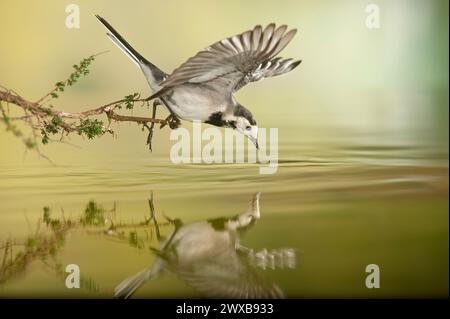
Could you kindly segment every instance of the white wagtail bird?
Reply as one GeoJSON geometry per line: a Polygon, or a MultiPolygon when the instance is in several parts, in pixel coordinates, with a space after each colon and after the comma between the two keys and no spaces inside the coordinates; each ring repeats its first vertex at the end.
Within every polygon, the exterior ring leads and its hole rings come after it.
{"type": "MultiPolygon", "coordinates": [[[[257,123],[251,112],[237,101],[234,96],[235,92],[249,83],[284,74],[294,69],[300,64],[302,60],[284,59],[276,56],[282,51],[295,35],[296,29],[288,31],[286,24],[276,28],[275,24],[270,24],[264,29],[259,25],[248,31],[225,39],[215,43],[196,54],[168,75],[142,56],[102,17],[95,15],[108,30],[107,34],[111,40],[133,60],[142,70],[151,89],[154,93],[148,100],[155,99],[153,106],[153,117],[155,117],[157,105],[163,104],[172,115],[168,117],[170,128],[176,128],[180,123],[179,119],[191,121],[199,121],[221,127],[228,127],[234,129],[248,137],[258,149],[257,137],[258,133],[257,123]]],[[[149,129],[149,137],[147,141],[151,150],[151,140],[153,129],[153,123],[149,129]]]]}
{"type": "Polygon", "coordinates": [[[166,270],[172,272],[204,297],[216,298],[282,298],[283,294],[280,288],[275,284],[265,279],[250,262],[248,255],[250,249],[239,245],[241,234],[250,229],[260,217],[259,202],[259,192],[253,198],[246,212],[237,216],[226,218],[220,218],[183,225],[178,219],[175,223],[175,230],[161,242],[161,250],[156,250],[157,256],[153,265],[126,279],[115,288],[115,298],[129,298],[142,284],[159,276],[166,270]]]}

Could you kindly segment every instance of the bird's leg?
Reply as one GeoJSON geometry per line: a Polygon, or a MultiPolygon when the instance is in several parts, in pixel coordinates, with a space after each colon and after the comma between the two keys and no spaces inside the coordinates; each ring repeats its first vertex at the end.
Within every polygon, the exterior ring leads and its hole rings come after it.
{"type": "Polygon", "coordinates": [[[179,127],[181,123],[177,116],[176,115],[169,106],[168,104],[162,96],[158,98],[163,102],[165,106],[166,106],[170,113],[170,114],[164,121],[161,125],[160,128],[161,129],[168,124],[171,129],[175,129],[179,127]]]}
{"type": "Polygon", "coordinates": [[[164,216],[166,220],[167,220],[174,225],[174,230],[167,241],[166,242],[162,250],[166,250],[172,242],[175,236],[179,230],[183,225],[182,221],[181,220],[177,218],[175,219],[171,219],[165,215],[164,216]]]}
{"type": "MultiPolygon", "coordinates": [[[[146,144],[149,146],[149,150],[152,151],[152,143],[153,131],[155,123],[156,122],[152,122],[149,127],[147,123],[144,123],[144,125],[148,130],[149,131],[146,144]]],[[[156,118],[156,110],[158,105],[162,105],[161,104],[158,100],[155,100],[153,104],[152,120],[156,118]]]]}

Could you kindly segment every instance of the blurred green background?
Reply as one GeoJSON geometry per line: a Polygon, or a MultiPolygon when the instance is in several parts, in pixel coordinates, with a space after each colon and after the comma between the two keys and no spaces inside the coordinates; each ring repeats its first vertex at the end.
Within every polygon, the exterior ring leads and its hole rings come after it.
{"type": "MultiPolygon", "coordinates": [[[[293,246],[299,253],[298,268],[269,273],[289,297],[409,297],[448,296],[448,27],[448,1],[403,0],[391,1],[217,1],[78,1],[81,17],[81,29],[65,28],[65,3],[58,1],[23,1],[1,0],[0,5],[0,84],[31,100],[37,100],[71,72],[71,65],[92,54],[107,50],[111,51],[98,57],[91,68],[91,74],[65,92],[54,104],[59,110],[80,111],[115,100],[133,92],[151,93],[139,69],[105,37],[105,30],[92,15],[99,14],[108,20],[141,54],[168,73],[199,50],[223,38],[249,29],[258,24],[286,24],[300,31],[280,56],[304,60],[298,69],[284,76],[250,85],[236,94],[239,101],[252,110],[262,128],[277,127],[279,131],[279,171],[273,175],[258,175],[258,164],[174,165],[169,160],[170,141],[167,129],[155,132],[153,154],[145,146],[146,133],[135,125],[124,123],[115,126],[117,138],[106,135],[92,142],[75,136],[69,141],[78,147],[55,143],[41,148],[58,166],[52,166],[32,152],[26,152],[20,141],[0,129],[0,239],[26,236],[41,215],[42,207],[47,205],[72,216],[81,214],[87,201],[93,199],[109,207],[116,200],[122,220],[136,220],[147,213],[147,198],[150,190],[154,190],[161,209],[171,216],[190,221],[239,213],[255,191],[262,191],[262,220],[245,238],[246,245],[261,247],[293,246]],[[365,264],[380,264],[383,288],[369,290],[364,287],[365,264]],[[367,29],[365,8],[370,2],[379,5],[381,28],[367,29]]],[[[62,254],[63,263],[76,262],[102,287],[97,294],[83,290],[69,291],[39,263],[33,263],[26,275],[0,286],[0,296],[63,296],[110,297],[114,286],[127,276],[151,263],[152,255],[93,236],[77,233],[68,239],[62,254]]],[[[190,296],[194,294],[174,278],[168,277],[139,290],[140,296],[190,296]]],[[[133,110],[135,115],[151,114],[144,108],[133,110]]]]}

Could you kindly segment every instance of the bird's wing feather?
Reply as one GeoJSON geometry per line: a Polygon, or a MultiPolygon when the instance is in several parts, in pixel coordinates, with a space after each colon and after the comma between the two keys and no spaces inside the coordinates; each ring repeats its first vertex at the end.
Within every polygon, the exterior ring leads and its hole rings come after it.
{"type": "Polygon", "coordinates": [[[190,58],[170,75],[161,85],[165,88],[167,88],[186,83],[203,83],[211,81],[216,81],[233,92],[250,82],[257,81],[267,77],[277,76],[290,71],[296,67],[300,62],[289,59],[283,60],[275,57],[278,53],[284,49],[296,33],[295,29],[286,32],[287,26],[283,25],[277,28],[273,22],[263,30],[261,26],[257,26],[252,30],[225,39],[215,43],[190,58]]]}
{"type": "Polygon", "coordinates": [[[194,263],[187,265],[171,265],[169,267],[176,275],[205,297],[214,298],[283,298],[283,293],[279,287],[274,283],[266,279],[251,266],[244,256],[239,256],[233,246],[228,246],[221,249],[216,249],[215,253],[194,263]]]}

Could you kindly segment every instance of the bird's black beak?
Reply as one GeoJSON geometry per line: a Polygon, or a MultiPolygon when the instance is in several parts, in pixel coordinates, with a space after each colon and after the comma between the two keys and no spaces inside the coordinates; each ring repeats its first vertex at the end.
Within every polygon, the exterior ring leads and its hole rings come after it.
{"type": "Polygon", "coordinates": [[[257,150],[259,150],[259,146],[257,138],[256,138],[252,136],[248,136],[249,140],[254,144],[257,150]]]}

